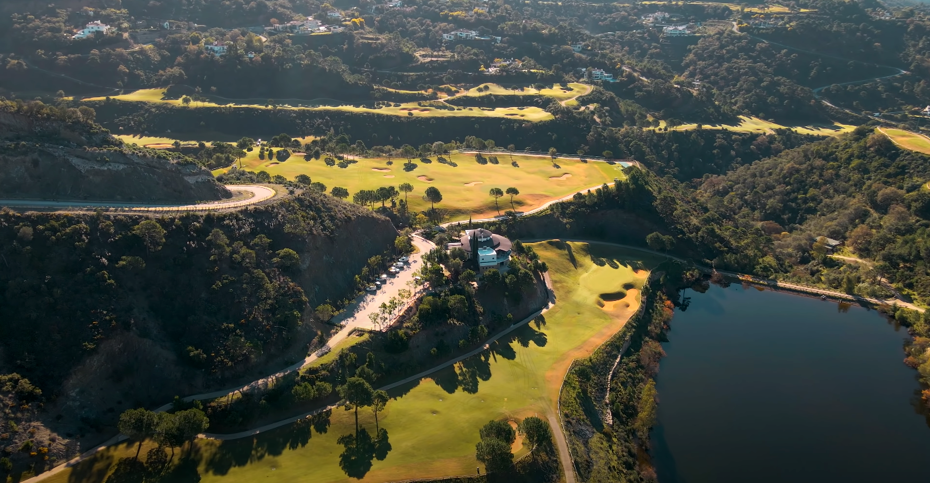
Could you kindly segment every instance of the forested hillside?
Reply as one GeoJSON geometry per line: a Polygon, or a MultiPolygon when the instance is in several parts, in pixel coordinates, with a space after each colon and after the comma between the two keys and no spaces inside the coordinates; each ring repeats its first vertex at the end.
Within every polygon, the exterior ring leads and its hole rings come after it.
{"type": "Polygon", "coordinates": [[[68,393],[67,404],[56,408],[69,419],[79,409],[85,425],[107,419],[107,408],[162,403],[174,395],[227,384],[271,361],[279,365],[281,355],[306,356],[306,346],[317,334],[312,308],[325,303],[340,306],[342,299],[356,295],[355,277],[372,257],[393,249],[396,232],[389,220],[369,211],[312,191],[274,204],[233,213],[157,218],[94,215],[86,216],[5,212],[0,215],[0,286],[4,287],[0,304],[0,372],[15,372],[27,377],[50,397],[68,393]]]}

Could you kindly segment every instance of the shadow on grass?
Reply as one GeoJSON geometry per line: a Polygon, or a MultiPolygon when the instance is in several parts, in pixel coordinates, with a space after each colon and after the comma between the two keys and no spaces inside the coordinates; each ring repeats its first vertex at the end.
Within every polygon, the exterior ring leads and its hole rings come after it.
{"type": "Polygon", "coordinates": [[[366,429],[362,428],[357,435],[349,434],[341,436],[337,441],[344,449],[339,458],[340,468],[351,478],[362,479],[370,470],[374,459],[383,461],[392,448],[388,438],[388,431],[382,427],[378,432],[377,437],[373,439],[366,429]]]}

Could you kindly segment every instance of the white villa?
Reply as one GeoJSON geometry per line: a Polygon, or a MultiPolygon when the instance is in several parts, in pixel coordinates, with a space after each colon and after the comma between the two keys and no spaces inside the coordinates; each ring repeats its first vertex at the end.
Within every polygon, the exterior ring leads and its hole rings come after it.
{"type": "Polygon", "coordinates": [[[689,36],[693,35],[689,30],[687,25],[682,25],[678,26],[668,26],[663,28],[663,35],[669,37],[680,37],[689,36]]]}
{"type": "Polygon", "coordinates": [[[327,17],[331,19],[335,19],[339,20],[343,18],[342,14],[340,12],[336,11],[330,11],[327,13],[327,17]]]}
{"type": "Polygon", "coordinates": [[[112,28],[112,27],[99,21],[93,21],[86,24],[85,28],[79,32],[75,34],[72,38],[77,39],[84,39],[92,36],[97,32],[101,32],[106,35],[112,28]]]}
{"type": "Polygon", "coordinates": [[[614,80],[613,75],[606,72],[602,69],[593,69],[589,72],[586,72],[585,75],[586,80],[593,81],[602,81],[613,82],[614,80]]]}
{"type": "Polygon", "coordinates": [[[214,42],[204,46],[205,51],[209,52],[217,56],[225,55],[227,48],[225,43],[219,42],[214,42]]]}
{"type": "Polygon", "coordinates": [[[930,105],[929,105],[923,109],[922,112],[925,116],[930,116],[930,105]]]}
{"type": "Polygon", "coordinates": [[[447,248],[461,248],[470,256],[476,256],[481,274],[489,269],[500,269],[507,266],[511,256],[512,242],[507,238],[493,233],[485,229],[476,229],[472,230],[466,230],[459,243],[450,243],[447,248]],[[478,250],[475,255],[472,250],[478,250]]]}
{"type": "Polygon", "coordinates": [[[322,24],[311,17],[308,17],[304,20],[296,20],[285,23],[281,23],[273,25],[272,28],[274,31],[299,33],[311,33],[319,30],[322,24]]]}
{"type": "Polygon", "coordinates": [[[446,41],[469,40],[492,41],[497,44],[501,43],[502,38],[498,36],[492,36],[488,37],[479,35],[478,31],[468,30],[458,30],[453,32],[443,34],[443,39],[446,41]]]}
{"type": "Polygon", "coordinates": [[[645,23],[654,25],[663,23],[668,21],[671,15],[662,11],[646,15],[642,18],[645,23]]]}

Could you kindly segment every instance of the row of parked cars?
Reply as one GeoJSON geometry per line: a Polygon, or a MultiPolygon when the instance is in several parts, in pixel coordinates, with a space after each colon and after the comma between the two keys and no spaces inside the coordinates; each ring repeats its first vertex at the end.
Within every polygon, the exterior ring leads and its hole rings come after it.
{"type": "Polygon", "coordinates": [[[366,288],[366,291],[372,293],[377,292],[383,285],[387,283],[389,276],[392,277],[409,267],[410,260],[407,256],[402,257],[390,267],[387,274],[382,274],[374,283],[366,288]]]}

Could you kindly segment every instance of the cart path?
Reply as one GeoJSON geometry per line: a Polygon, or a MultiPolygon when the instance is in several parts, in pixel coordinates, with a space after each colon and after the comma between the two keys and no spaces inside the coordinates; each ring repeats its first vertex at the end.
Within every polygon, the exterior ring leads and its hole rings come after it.
{"type": "Polygon", "coordinates": [[[256,204],[271,199],[276,195],[276,191],[268,186],[256,185],[225,185],[228,190],[235,192],[243,192],[252,195],[245,199],[234,201],[217,201],[208,203],[179,205],[171,204],[147,204],[106,201],[59,201],[15,199],[0,200],[0,207],[43,209],[57,209],[63,211],[83,211],[89,209],[113,209],[133,213],[163,213],[213,211],[241,208],[256,204]]]}

